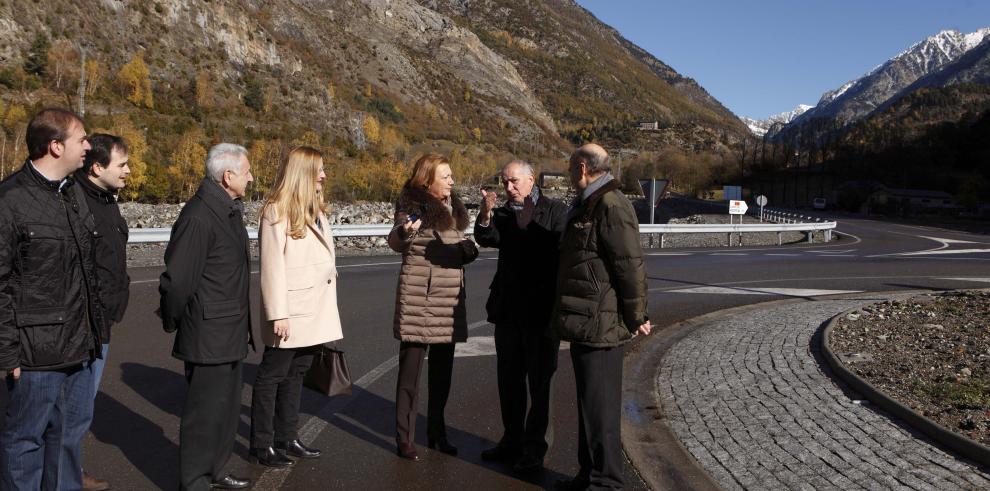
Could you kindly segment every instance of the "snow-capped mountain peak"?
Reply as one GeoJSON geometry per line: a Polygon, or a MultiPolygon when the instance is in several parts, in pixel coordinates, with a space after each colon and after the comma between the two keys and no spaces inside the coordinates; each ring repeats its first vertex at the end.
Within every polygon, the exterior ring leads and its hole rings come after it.
{"type": "Polygon", "coordinates": [[[761,120],[745,117],[740,118],[749,128],[754,134],[761,137],[765,135],[773,125],[779,123],[783,125],[787,123],[815,106],[800,104],[793,110],[772,115],[765,119],[761,120]]]}
{"type": "Polygon", "coordinates": [[[920,78],[935,72],[964,55],[990,37],[990,26],[965,35],[954,28],[943,30],[916,43],[900,53],[879,65],[863,76],[848,82],[837,89],[825,92],[816,107],[790,122],[789,127],[800,126],[806,121],[817,118],[837,118],[849,123],[865,116],[920,78]]]}

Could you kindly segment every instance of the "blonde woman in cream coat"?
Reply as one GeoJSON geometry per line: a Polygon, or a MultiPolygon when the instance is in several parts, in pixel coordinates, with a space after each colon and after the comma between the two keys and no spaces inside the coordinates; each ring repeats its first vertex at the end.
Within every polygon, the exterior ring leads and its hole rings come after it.
{"type": "Polygon", "coordinates": [[[298,415],[303,377],[312,363],[314,346],[342,338],[336,291],[337,287],[334,246],[322,196],[322,184],[325,177],[321,152],[309,147],[296,147],[279,170],[275,185],[262,210],[259,231],[261,261],[262,337],[266,347],[253,390],[250,461],[270,467],[289,467],[295,462],[291,458],[318,458],[322,452],[304,445],[297,437],[298,415]]]}

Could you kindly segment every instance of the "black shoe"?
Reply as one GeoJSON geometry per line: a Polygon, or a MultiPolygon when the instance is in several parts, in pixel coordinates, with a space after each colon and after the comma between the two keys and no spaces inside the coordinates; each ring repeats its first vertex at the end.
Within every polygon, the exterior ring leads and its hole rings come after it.
{"type": "Polygon", "coordinates": [[[290,459],[280,450],[270,447],[263,448],[252,448],[249,452],[249,462],[259,464],[269,467],[280,468],[292,466],[295,462],[290,459]]]}
{"type": "Polygon", "coordinates": [[[565,479],[557,480],[554,485],[554,491],[583,491],[587,489],[589,484],[586,480],[578,478],[573,478],[571,479],[565,479]]]}
{"type": "Polygon", "coordinates": [[[295,439],[288,442],[276,442],[275,447],[278,450],[282,450],[289,456],[305,459],[314,459],[320,457],[322,453],[320,450],[307,447],[298,439],[295,439]]]}
{"type": "Polygon", "coordinates": [[[487,461],[509,461],[518,458],[521,452],[515,447],[499,443],[494,447],[485,450],[481,452],[481,459],[487,461]]]}
{"type": "Polygon", "coordinates": [[[221,479],[211,483],[211,488],[216,489],[243,489],[248,488],[251,484],[251,479],[240,478],[230,475],[228,475],[221,479]]]}
{"type": "Polygon", "coordinates": [[[397,455],[403,458],[414,461],[419,461],[419,457],[415,445],[411,443],[397,443],[397,455]]]}
{"type": "Polygon", "coordinates": [[[448,455],[457,456],[457,448],[452,445],[448,442],[446,438],[438,439],[434,439],[428,438],[428,448],[432,449],[436,449],[448,455]]]}
{"type": "Polygon", "coordinates": [[[542,470],[544,466],[544,462],[543,459],[530,454],[524,454],[520,460],[513,465],[513,471],[520,473],[533,473],[542,470]]]}

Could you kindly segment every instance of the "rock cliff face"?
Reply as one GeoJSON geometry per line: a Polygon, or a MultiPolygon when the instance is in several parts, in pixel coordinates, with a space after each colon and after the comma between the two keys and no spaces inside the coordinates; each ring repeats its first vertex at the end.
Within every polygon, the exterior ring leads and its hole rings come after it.
{"type": "MultiPolygon", "coordinates": [[[[267,125],[292,131],[311,128],[329,140],[345,139],[361,149],[366,138],[360,121],[371,113],[398,129],[409,141],[477,139],[507,150],[553,155],[567,150],[560,134],[585,124],[626,124],[636,119],[658,119],[668,127],[702,127],[718,133],[745,134],[745,126],[702,88],[636,46],[571,0],[218,0],[195,2],[184,0],[95,0],[88,2],[49,0],[42,2],[0,2],[0,61],[7,67],[20,66],[36,34],[86,49],[87,59],[97,61],[108,86],[117,70],[137,53],[143,53],[155,94],[155,111],[166,118],[196,117],[192,94],[204,71],[213,87],[214,108],[232,108],[217,125],[239,127],[267,125]],[[241,111],[252,84],[260,87],[266,104],[259,116],[241,111]]],[[[92,107],[108,114],[131,111],[135,108],[104,101],[92,107]]]]}

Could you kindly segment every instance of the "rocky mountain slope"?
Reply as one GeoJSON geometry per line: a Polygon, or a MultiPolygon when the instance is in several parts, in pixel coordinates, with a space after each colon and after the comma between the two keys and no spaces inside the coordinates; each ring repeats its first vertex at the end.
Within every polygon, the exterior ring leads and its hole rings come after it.
{"type": "MultiPolygon", "coordinates": [[[[406,141],[442,140],[492,144],[499,149],[525,155],[558,155],[567,148],[560,133],[574,126],[657,118],[668,126],[685,125],[741,135],[743,124],[703,89],[630,43],[570,0],[547,0],[520,2],[485,0],[212,0],[207,2],[107,0],[0,3],[0,60],[6,68],[21,65],[36,34],[85,50],[89,61],[96,61],[108,86],[121,66],[139,54],[148,65],[154,104],[136,108],[117,97],[111,87],[90,96],[90,109],[101,114],[141,113],[141,120],[158,119],[152,126],[189,127],[194,118],[210,138],[246,138],[313,131],[325,142],[344,142],[361,150],[368,142],[366,115],[399,132],[406,141]],[[264,100],[249,111],[243,107],[258,95],[264,100]]],[[[70,77],[60,85],[63,100],[76,106],[74,83],[70,77]]],[[[78,53],[62,68],[69,73],[78,61],[78,53]]]]}
{"type": "Polygon", "coordinates": [[[712,129],[738,137],[746,133],[741,121],[692,79],[685,77],[628,40],[572,0],[517,1],[505,0],[418,0],[421,4],[449,16],[474,32],[497,52],[512,62],[528,82],[563,130],[589,125],[593,126],[616,120],[657,120],[666,131],[684,131],[674,127],[684,124],[712,129]]]}
{"type": "Polygon", "coordinates": [[[862,77],[847,83],[833,91],[826,92],[816,106],[795,119],[783,130],[787,132],[814,119],[832,119],[847,123],[861,118],[871,113],[888,101],[900,94],[918,80],[936,73],[980,44],[990,33],[990,27],[967,34],[954,30],[945,30],[918,43],[880,65],[862,77]]]}

